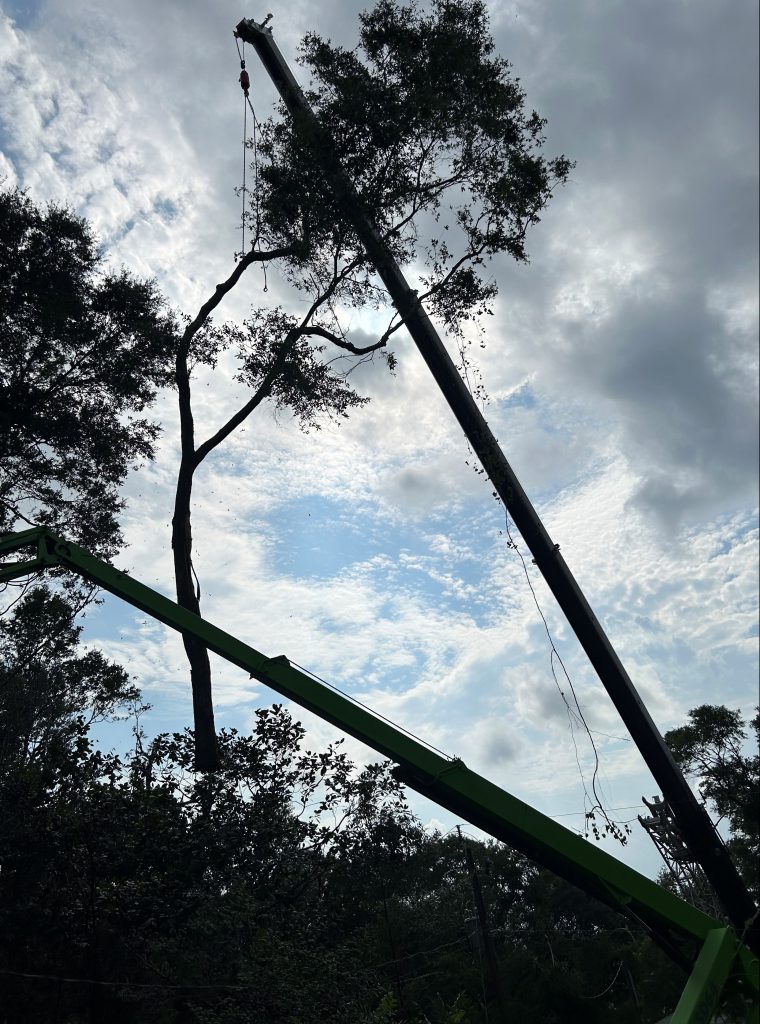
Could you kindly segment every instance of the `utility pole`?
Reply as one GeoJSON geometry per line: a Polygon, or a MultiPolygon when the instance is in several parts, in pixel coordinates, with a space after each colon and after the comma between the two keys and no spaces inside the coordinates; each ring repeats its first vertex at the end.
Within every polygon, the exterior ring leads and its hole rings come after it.
{"type": "Polygon", "coordinates": [[[237,24],[235,35],[254,47],[313,157],[325,174],[327,187],[332,187],[346,217],[355,229],[396,308],[493,485],[520,532],[537,565],[568,620],[669,805],[690,850],[712,884],[737,931],[755,953],[760,953],[760,927],[754,902],[709,817],[687,783],[610,642],[560,552],[559,544],[552,541],[456,368],[416,294],[409,285],[339,161],[334,142],[315,115],[273,39],[271,29],[248,18],[237,24]]]}
{"type": "Polygon", "coordinates": [[[457,824],[457,832],[464,849],[467,868],[471,883],[481,936],[492,987],[499,1009],[499,1016],[502,1024],[507,1024],[508,1020],[505,995],[503,989],[496,952],[493,940],[488,924],[487,915],[478,876],[471,849],[468,844],[464,842],[461,831],[461,827],[457,824]]]}

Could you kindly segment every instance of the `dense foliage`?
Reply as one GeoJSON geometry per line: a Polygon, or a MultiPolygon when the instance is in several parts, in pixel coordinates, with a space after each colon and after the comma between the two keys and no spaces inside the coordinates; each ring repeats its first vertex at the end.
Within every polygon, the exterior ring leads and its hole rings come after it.
{"type": "Polygon", "coordinates": [[[676,760],[686,775],[695,779],[703,799],[711,804],[719,820],[727,823],[729,830],[729,848],[746,883],[756,900],[760,898],[760,751],[760,709],[750,723],[751,739],[747,750],[747,725],[739,712],[723,706],[703,705],[689,711],[688,723],[667,733],[665,738],[676,760]]]}
{"type": "MultiPolygon", "coordinates": [[[[300,58],[312,81],[307,95],[316,115],[317,130],[288,117],[265,124],[258,230],[265,245],[294,246],[287,264],[292,281],[302,289],[330,282],[336,262],[344,270],[334,298],[348,305],[389,303],[349,219],[347,195],[331,183],[331,168],[339,161],[360,204],[398,261],[420,275],[421,295],[450,331],[484,310],[497,291],[495,281],[482,272],[492,255],[506,253],[518,260],[526,260],[525,232],[537,222],[555,187],[566,180],[572,163],[564,156],[548,158],[543,154],[545,120],[526,107],[526,98],[506,59],[494,55],[487,6],[480,0],[437,0],[426,12],[417,4],[382,0],[360,17],[358,46],[345,51],[313,33],[305,38],[300,58]]],[[[325,326],[336,328],[334,309],[323,310],[325,326]]]]}
{"type": "MultiPolygon", "coordinates": [[[[126,756],[101,753],[92,742],[91,717],[111,716],[137,699],[121,669],[78,649],[65,603],[38,588],[8,616],[0,643],[0,1020],[10,1022],[284,1022],[466,1024],[499,1019],[493,984],[483,963],[481,941],[460,837],[426,834],[407,808],[398,784],[383,765],[356,770],[337,745],[318,755],[302,749],[303,729],[280,707],[259,710],[249,737],[228,730],[218,735],[221,771],[201,776],[193,771],[193,738],[189,732],[158,736],[149,743],[137,728],[134,749],[126,756]],[[34,626],[43,621],[56,640],[41,643],[34,626]]],[[[486,846],[467,838],[475,854],[496,945],[509,1019],[545,1021],[638,1021],[637,1000],[652,1020],[670,1004],[679,979],[669,980],[652,949],[611,913],[497,844],[486,846]]]]}
{"type": "Polygon", "coordinates": [[[0,189],[0,531],[43,522],[100,553],[114,554],[121,538],[117,519],[122,503],[117,491],[132,464],[151,457],[158,428],[142,415],[166,377],[175,342],[175,329],[154,286],[123,271],[106,271],[90,226],[69,210],[53,206],[41,211],[24,192],[0,189]]]}

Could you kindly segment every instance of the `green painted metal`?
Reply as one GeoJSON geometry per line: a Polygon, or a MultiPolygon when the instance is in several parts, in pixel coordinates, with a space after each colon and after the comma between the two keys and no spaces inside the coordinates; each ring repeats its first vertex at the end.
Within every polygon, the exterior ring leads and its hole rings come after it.
{"type": "Polygon", "coordinates": [[[722,924],[466,767],[460,759],[450,759],[291,664],[285,656],[269,657],[77,546],[39,528],[0,539],[0,556],[35,545],[37,558],[5,566],[0,575],[7,579],[52,565],[63,565],[174,629],[197,636],[212,651],[248,672],[251,676],[346,732],[397,764],[397,774],[406,784],[538,862],[612,907],[643,924],[678,963],[690,966],[707,937],[722,924]]]}
{"type": "Polygon", "coordinates": [[[736,960],[738,951],[737,939],[731,928],[723,927],[711,931],[705,941],[671,1020],[671,1024],[708,1024],[712,1021],[730,971],[736,960]]]}
{"type": "Polygon", "coordinates": [[[34,527],[24,531],[0,536],[0,556],[16,551],[22,550],[26,547],[34,545],[38,548],[36,558],[0,565],[0,583],[22,576],[51,564],[55,564],[58,560],[52,550],[54,539],[44,528],[34,527]]]}

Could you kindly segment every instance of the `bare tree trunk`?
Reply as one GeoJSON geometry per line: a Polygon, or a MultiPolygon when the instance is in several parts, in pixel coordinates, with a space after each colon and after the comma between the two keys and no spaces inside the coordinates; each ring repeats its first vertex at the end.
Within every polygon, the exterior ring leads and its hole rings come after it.
{"type": "MultiPolygon", "coordinates": [[[[181,460],[177,483],[172,528],[172,545],[177,601],[179,605],[196,614],[200,614],[199,595],[193,584],[192,540],[190,506],[194,471],[197,466],[188,363],[189,346],[192,335],[186,331],[178,350],[175,369],[175,378],[178,390],[181,434],[181,460]]],[[[204,645],[194,637],[183,634],[183,642],[191,670],[195,734],[195,770],[200,771],[214,771],[220,766],[211,692],[211,673],[208,653],[204,645]]]]}
{"type": "MultiPolygon", "coordinates": [[[[216,432],[196,448],[191,395],[189,360],[192,341],[226,293],[235,285],[246,268],[255,260],[263,262],[293,253],[291,249],[284,248],[266,253],[250,251],[240,262],[227,280],[217,285],[214,294],[201,307],[194,320],[188,323],[180,340],[175,363],[175,382],[177,387],[181,440],[181,457],[176,489],[172,528],[172,545],[177,601],[182,607],[200,616],[200,595],[192,559],[191,501],[194,473],[205,457],[227,438],[269,395],[298,339],[311,333],[325,338],[359,356],[385,345],[385,337],[375,345],[360,349],[318,326],[310,325],[311,316],[331,297],[341,277],[337,277],[313,303],[299,326],[288,331],[255,392],[216,432]]],[[[197,771],[210,772],[219,768],[219,756],[213,710],[210,662],[205,644],[183,633],[183,641],[191,671],[195,732],[195,767],[197,771]]]]}
{"type": "MultiPolygon", "coordinates": [[[[190,341],[202,320],[198,318],[185,332],[178,350],[175,367],[175,379],[178,391],[181,438],[181,459],[177,482],[172,527],[172,546],[177,602],[182,607],[200,616],[200,594],[194,582],[192,554],[191,501],[194,472],[209,452],[224,440],[269,394],[274,382],[281,371],[288,354],[299,336],[295,330],[290,333],[257,391],[241,409],[237,411],[219,431],[196,449],[188,361],[190,341]]],[[[195,770],[204,772],[218,770],[219,760],[212,697],[210,660],[205,645],[196,638],[183,634],[183,642],[191,671],[195,734],[195,770]]]]}
{"type": "MultiPolygon", "coordinates": [[[[211,688],[211,672],[207,648],[196,638],[183,633],[183,642],[190,666],[195,730],[195,767],[197,771],[215,771],[219,766],[219,760],[211,688]]],[[[172,527],[172,544],[177,601],[181,606],[194,613],[200,615],[199,595],[193,581],[192,552],[192,540],[190,506],[194,465],[188,464],[183,453],[178,478],[172,527]]]]}

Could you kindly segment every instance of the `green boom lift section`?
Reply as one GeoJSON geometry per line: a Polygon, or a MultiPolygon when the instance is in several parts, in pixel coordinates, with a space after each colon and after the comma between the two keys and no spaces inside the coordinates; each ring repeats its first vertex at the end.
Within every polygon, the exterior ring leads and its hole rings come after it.
{"type": "Polygon", "coordinates": [[[40,527],[0,537],[0,560],[34,547],[33,557],[0,563],[0,583],[54,567],[65,567],[174,629],[198,638],[213,652],[247,672],[252,677],[349,734],[396,763],[396,774],[405,784],[522,853],[638,923],[690,975],[673,1024],[708,1022],[727,984],[751,1007],[747,1021],[760,1022],[758,961],[731,928],[705,914],[470,769],[460,759],[445,756],[290,663],[284,655],[269,657],[72,543],[40,527]]]}

